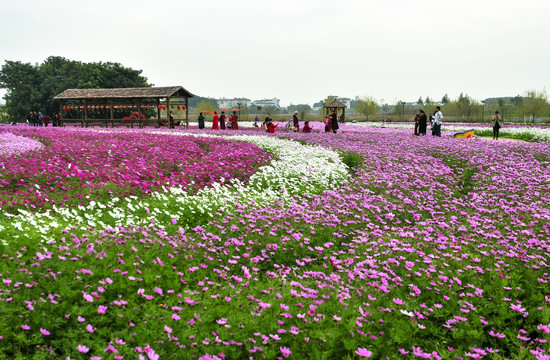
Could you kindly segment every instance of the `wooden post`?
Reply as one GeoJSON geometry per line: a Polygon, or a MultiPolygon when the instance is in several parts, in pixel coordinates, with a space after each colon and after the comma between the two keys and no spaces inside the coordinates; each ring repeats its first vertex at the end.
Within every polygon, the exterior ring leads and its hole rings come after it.
{"type": "Polygon", "coordinates": [[[86,99],[84,102],[84,116],[85,126],[88,127],[88,112],[87,114],[88,106],[88,102],[86,99]]]}
{"type": "MultiPolygon", "coordinates": [[[[113,101],[111,100],[109,100],[109,105],[110,115],[109,120],[112,122],[114,122],[114,114],[113,101]]],[[[108,121],[105,122],[105,126],[107,129],[108,125],[108,121]]]]}
{"type": "Polygon", "coordinates": [[[189,127],[189,106],[188,97],[185,98],[186,115],[186,128],[188,131],[189,127]]]}
{"type": "Polygon", "coordinates": [[[139,128],[143,127],[141,125],[141,120],[140,115],[141,111],[140,110],[141,102],[139,98],[137,101],[137,112],[138,124],[138,128],[139,128]]]}
{"type": "Polygon", "coordinates": [[[59,108],[60,106],[59,113],[59,121],[57,125],[58,127],[62,126],[61,123],[62,125],[63,117],[63,100],[61,100],[60,103],[59,108]]]}
{"type": "Polygon", "coordinates": [[[161,126],[161,120],[160,107],[159,109],[160,103],[160,99],[157,99],[157,128],[160,128],[161,126]]]}
{"type": "Polygon", "coordinates": [[[173,122],[170,121],[170,97],[167,97],[166,103],[167,111],[167,115],[166,113],[168,126],[170,128],[174,128],[173,126],[173,122]]]}

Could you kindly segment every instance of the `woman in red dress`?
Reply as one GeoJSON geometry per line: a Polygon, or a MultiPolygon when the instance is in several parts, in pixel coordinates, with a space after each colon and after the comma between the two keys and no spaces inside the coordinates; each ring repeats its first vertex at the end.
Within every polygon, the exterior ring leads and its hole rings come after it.
{"type": "Polygon", "coordinates": [[[232,116],[229,118],[229,122],[231,125],[231,130],[238,130],[238,117],[235,111],[234,111],[232,116]]]}
{"type": "Polygon", "coordinates": [[[219,125],[218,120],[219,122],[219,116],[218,116],[216,111],[214,111],[213,121],[212,128],[212,129],[217,130],[219,129],[219,125]]]}

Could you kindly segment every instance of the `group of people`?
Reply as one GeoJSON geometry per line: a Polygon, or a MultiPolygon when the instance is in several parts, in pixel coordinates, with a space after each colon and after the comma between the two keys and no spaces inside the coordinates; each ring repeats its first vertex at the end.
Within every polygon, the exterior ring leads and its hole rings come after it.
{"type": "Polygon", "coordinates": [[[51,120],[52,126],[56,127],[58,126],[62,126],[61,121],[60,115],[56,113],[51,117],[46,114],[42,114],[41,112],[31,111],[27,117],[27,124],[34,126],[42,126],[47,127],[51,120]]]}
{"type": "MultiPolygon", "coordinates": [[[[327,116],[324,121],[325,128],[325,132],[328,132],[337,133],[339,127],[337,119],[337,115],[335,111],[333,110],[331,115],[327,116]]],[[[343,121],[343,115],[341,118],[342,118],[343,121]]]]}
{"type": "MultiPolygon", "coordinates": [[[[228,129],[235,130],[239,130],[238,117],[235,110],[231,116],[227,117],[222,110],[219,116],[217,111],[215,111],[212,120],[212,130],[224,130],[228,129]]],[[[309,121],[305,121],[302,129],[300,131],[300,123],[298,115],[298,111],[295,111],[292,117],[286,125],[285,130],[290,131],[308,133],[312,132],[312,128],[309,124],[309,121]]],[[[337,115],[335,111],[333,110],[332,114],[327,116],[325,120],[325,132],[329,132],[336,133],[339,128],[337,115]]],[[[269,133],[274,133],[279,124],[274,122],[268,115],[265,119],[261,126],[269,133]]],[[[199,129],[204,129],[206,118],[201,112],[197,119],[199,129]]],[[[254,122],[255,127],[259,127],[259,119],[256,115],[254,122]]],[[[173,119],[172,114],[170,114],[171,118],[170,123],[172,127],[173,119]]]]}
{"type": "MultiPolygon", "coordinates": [[[[415,124],[414,131],[414,135],[418,136],[422,135],[425,136],[427,131],[428,118],[424,110],[420,109],[418,113],[415,116],[414,120],[415,124]]],[[[441,128],[443,116],[441,112],[440,106],[437,106],[433,114],[430,114],[430,122],[431,126],[432,136],[436,136],[441,137],[441,128]]]]}
{"type": "MultiPolygon", "coordinates": [[[[415,124],[414,131],[414,135],[426,135],[428,119],[424,111],[421,108],[415,116],[414,120],[415,124]]],[[[432,135],[435,136],[441,137],[441,128],[443,116],[441,112],[440,106],[436,106],[435,112],[432,114],[430,114],[430,121],[431,125],[432,135]]],[[[499,135],[499,131],[502,126],[502,119],[499,114],[499,111],[495,111],[495,114],[492,118],[493,136],[493,140],[498,140],[499,135]]]]}
{"type": "MultiPolygon", "coordinates": [[[[233,113],[228,119],[223,110],[219,116],[217,111],[215,111],[212,121],[212,129],[215,130],[226,130],[224,129],[239,130],[238,121],[238,116],[234,110],[233,113]]],[[[199,129],[203,129],[205,126],[205,121],[206,119],[201,112],[198,119],[199,129]]]]}

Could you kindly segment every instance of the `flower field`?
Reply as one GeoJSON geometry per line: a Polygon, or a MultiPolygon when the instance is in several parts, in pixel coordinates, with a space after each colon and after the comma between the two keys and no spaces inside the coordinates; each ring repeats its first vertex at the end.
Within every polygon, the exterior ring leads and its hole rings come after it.
{"type": "Polygon", "coordinates": [[[416,359],[549,359],[550,332],[550,143],[511,143],[412,136],[408,130],[344,125],[340,134],[265,133],[255,129],[236,131],[105,131],[0,127],[2,198],[0,237],[0,358],[19,359],[277,359],[416,359]]]}

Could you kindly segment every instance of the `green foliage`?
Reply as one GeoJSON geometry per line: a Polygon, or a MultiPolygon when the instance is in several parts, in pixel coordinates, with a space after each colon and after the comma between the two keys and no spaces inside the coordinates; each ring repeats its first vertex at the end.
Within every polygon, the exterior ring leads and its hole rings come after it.
{"type": "Polygon", "coordinates": [[[59,110],[58,103],[52,98],[68,88],[110,88],[143,87],[152,86],[147,83],[147,79],[141,75],[142,71],[124,67],[118,63],[105,62],[85,63],[56,56],[50,56],[40,65],[7,60],[0,71],[0,87],[7,89],[6,104],[8,114],[15,119],[24,119],[29,111],[41,111],[45,113],[53,113],[59,110]]]}
{"type": "Polygon", "coordinates": [[[369,120],[369,115],[374,115],[378,112],[379,106],[379,105],[375,99],[371,97],[366,97],[356,101],[355,106],[355,108],[356,112],[360,114],[365,116],[367,121],[369,120]]]}
{"type": "Polygon", "coordinates": [[[533,117],[540,116],[544,116],[548,114],[548,104],[546,91],[528,90],[519,108],[522,115],[533,116],[533,117]]]}

